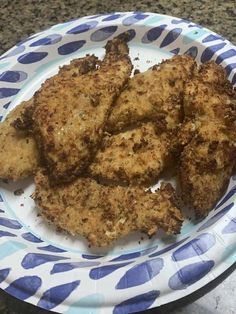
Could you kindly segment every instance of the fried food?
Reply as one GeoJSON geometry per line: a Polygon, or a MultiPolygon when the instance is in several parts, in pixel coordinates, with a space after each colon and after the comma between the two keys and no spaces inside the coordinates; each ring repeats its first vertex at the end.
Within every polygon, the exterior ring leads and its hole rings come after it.
{"type": "Polygon", "coordinates": [[[225,72],[223,68],[213,62],[210,62],[201,66],[194,79],[190,81],[186,84],[184,95],[184,102],[185,122],[182,127],[178,136],[178,140],[183,151],[180,157],[179,177],[181,189],[181,196],[186,204],[194,209],[197,217],[204,217],[215,205],[227,187],[234,167],[236,154],[236,134],[235,130],[236,122],[236,95],[231,84],[227,81],[225,72]]]}
{"type": "Polygon", "coordinates": [[[182,97],[185,81],[191,78],[196,68],[196,64],[191,57],[184,55],[182,56],[176,56],[157,65],[145,72],[137,74],[129,80],[128,85],[121,95],[119,96],[109,117],[106,128],[108,132],[112,133],[120,131],[126,127],[131,125],[135,125],[140,122],[151,121],[159,121],[160,126],[162,125],[163,129],[174,129],[182,120],[182,97]]]}
{"type": "Polygon", "coordinates": [[[154,234],[158,229],[162,229],[169,234],[179,233],[183,219],[178,207],[178,202],[174,190],[170,184],[163,184],[160,190],[155,193],[146,192],[140,188],[124,187],[118,186],[114,187],[99,185],[95,180],[88,178],[79,178],[72,183],[51,187],[47,176],[41,169],[35,176],[36,189],[33,197],[43,216],[49,221],[61,229],[66,231],[72,235],[81,235],[85,237],[92,246],[107,246],[119,238],[138,230],[146,233],[150,236],[154,234]]]}
{"type": "Polygon", "coordinates": [[[9,113],[4,121],[0,125],[0,140],[1,144],[0,149],[0,179],[18,180],[29,176],[33,174],[38,164],[39,159],[36,144],[32,136],[26,134],[26,132],[17,130],[12,126],[12,122],[18,117],[19,117],[24,110],[32,104],[32,100],[22,102],[20,106],[18,106],[9,113]]]}
{"type": "Polygon", "coordinates": [[[34,109],[32,115],[32,128],[44,163],[50,175],[51,180],[55,183],[59,183],[63,181],[70,181],[79,175],[89,163],[99,146],[103,135],[103,129],[110,109],[115,99],[121,91],[126,83],[131,73],[132,67],[128,53],[128,46],[122,36],[114,39],[106,44],[106,55],[99,68],[95,70],[86,72],[89,57],[78,60],[77,66],[86,69],[84,74],[63,79],[59,79],[60,73],[46,82],[40,90],[34,97],[34,109]]]}
{"type": "Polygon", "coordinates": [[[235,144],[228,133],[227,127],[216,121],[207,121],[202,124],[187,146],[184,149],[180,157],[179,178],[182,192],[181,196],[184,202],[192,208],[194,209],[197,217],[203,217],[207,214],[209,210],[215,206],[217,202],[224,192],[228,185],[230,177],[233,169],[236,156],[236,137],[234,138],[235,144]]]}
{"type": "Polygon", "coordinates": [[[184,109],[185,119],[215,119],[220,120],[224,123],[232,124],[232,119],[235,119],[236,111],[236,93],[227,79],[224,69],[212,61],[201,66],[197,75],[191,80],[187,81],[184,91],[184,109]]]}
{"type": "Polygon", "coordinates": [[[11,124],[18,130],[30,131],[32,127],[32,116],[35,106],[34,100],[36,95],[43,89],[55,87],[52,92],[56,93],[58,85],[61,86],[65,81],[70,80],[74,77],[77,77],[88,73],[88,72],[96,69],[100,62],[96,56],[92,55],[88,55],[85,57],[72,60],[69,65],[64,65],[59,68],[58,74],[48,79],[43,83],[41,87],[32,98],[30,101],[31,105],[26,107],[25,110],[21,110],[15,118],[15,119],[11,124]]]}
{"type": "Polygon", "coordinates": [[[102,147],[98,152],[93,162],[89,167],[89,173],[94,177],[105,180],[111,180],[116,183],[149,184],[153,182],[160,174],[167,164],[171,154],[171,147],[173,136],[167,133],[158,134],[158,125],[152,122],[150,122],[140,126],[140,127],[113,135],[108,135],[103,139],[102,147]]]}

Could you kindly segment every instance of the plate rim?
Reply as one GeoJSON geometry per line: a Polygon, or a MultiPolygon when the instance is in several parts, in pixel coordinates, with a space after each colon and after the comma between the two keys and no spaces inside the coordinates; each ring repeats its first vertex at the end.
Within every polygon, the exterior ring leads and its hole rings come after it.
{"type": "MultiPolygon", "coordinates": [[[[27,39],[36,37],[40,35],[47,34],[47,32],[52,30],[53,28],[54,27],[63,24],[67,24],[71,22],[75,22],[76,23],[80,21],[81,20],[86,19],[89,17],[97,16],[95,15],[91,15],[87,16],[84,16],[77,19],[72,20],[62,23],[56,24],[44,30],[34,34],[28,37],[27,39]]],[[[214,272],[215,278],[219,276],[222,273],[228,268],[236,262],[233,259],[231,263],[231,261],[226,264],[222,263],[222,262],[217,264],[217,267],[214,267],[214,272]]],[[[150,308],[160,306],[162,305],[176,300],[179,299],[178,293],[174,293],[177,291],[172,290],[171,296],[167,302],[160,302],[160,304],[151,306],[147,309],[152,309],[150,308]]],[[[192,293],[197,290],[206,285],[206,283],[204,280],[200,280],[198,287],[192,291],[191,292],[192,288],[190,289],[187,288],[185,291],[185,296],[192,293]]],[[[175,19],[180,20],[180,18],[168,15],[149,12],[142,12],[143,14],[163,16],[164,18],[175,19]]],[[[18,43],[3,54],[0,57],[0,64],[3,59],[3,57],[5,58],[9,52],[13,51],[15,48],[19,47],[19,43],[18,43]]],[[[138,12],[124,12],[120,11],[122,12],[114,12],[101,15],[101,16],[115,14],[134,14],[138,12]]],[[[211,34],[219,36],[218,34],[204,27],[203,29],[204,29],[209,33],[207,34],[211,34]]],[[[221,36],[224,39],[226,43],[227,43],[232,47],[236,48],[235,47],[231,42],[221,36]]],[[[10,292],[7,292],[13,296],[18,298],[17,296],[10,292]]],[[[25,301],[23,302],[31,303],[37,306],[36,303],[28,302],[29,301],[25,301]]],[[[196,23],[186,20],[184,21],[191,23],[196,23]]],[[[162,298],[158,296],[157,301],[158,301],[162,298]]],[[[116,20],[115,20],[111,22],[115,24],[116,24],[116,20]]],[[[0,287],[2,288],[2,283],[0,283],[0,287]]],[[[36,50],[39,47],[35,47],[36,50]]],[[[113,309],[113,306],[110,308],[113,309]]],[[[11,65],[10,70],[12,67],[11,65]]],[[[196,26],[198,26],[197,23],[196,26]]]]}

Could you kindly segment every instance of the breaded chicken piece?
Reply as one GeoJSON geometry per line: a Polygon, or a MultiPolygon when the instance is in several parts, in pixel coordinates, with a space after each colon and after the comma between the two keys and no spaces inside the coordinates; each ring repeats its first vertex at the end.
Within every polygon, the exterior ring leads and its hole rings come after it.
{"type": "Polygon", "coordinates": [[[184,89],[184,110],[185,118],[192,119],[218,119],[225,123],[231,124],[232,120],[232,114],[236,115],[236,93],[229,81],[227,81],[225,70],[220,66],[213,62],[209,62],[201,66],[197,75],[191,80],[189,80],[184,89]]]}
{"type": "Polygon", "coordinates": [[[0,140],[1,144],[0,149],[0,178],[5,179],[14,180],[14,181],[25,178],[33,174],[38,164],[39,160],[36,144],[32,136],[28,135],[23,131],[18,131],[11,125],[14,120],[21,115],[22,111],[23,111],[32,104],[32,100],[23,102],[9,113],[4,121],[0,125],[0,140]]]}
{"type": "Polygon", "coordinates": [[[122,187],[120,186],[112,187],[100,185],[94,180],[89,178],[78,178],[72,183],[51,187],[47,176],[40,170],[35,177],[36,190],[33,197],[43,216],[50,222],[56,226],[74,236],[81,235],[85,237],[92,246],[107,246],[119,238],[138,230],[146,233],[150,236],[154,234],[160,228],[167,232],[167,234],[179,233],[183,219],[178,207],[178,202],[174,190],[170,184],[162,185],[161,189],[155,193],[146,192],[140,188],[122,187]]]}
{"type": "Polygon", "coordinates": [[[236,137],[232,138],[227,128],[221,122],[209,120],[202,122],[195,134],[187,146],[185,146],[180,158],[179,179],[182,192],[181,197],[188,206],[194,209],[197,217],[203,217],[215,206],[227,187],[232,173],[236,156],[236,137]]]}
{"type": "Polygon", "coordinates": [[[189,56],[185,55],[181,56],[176,56],[157,65],[145,72],[137,74],[129,80],[128,86],[118,98],[110,115],[108,121],[106,128],[108,132],[113,133],[124,129],[126,126],[135,125],[139,122],[150,121],[150,120],[157,121],[162,125],[164,129],[174,129],[182,120],[182,97],[185,81],[191,78],[196,67],[195,61],[189,56]]]}
{"type": "MultiPolygon", "coordinates": [[[[102,139],[104,126],[110,109],[117,95],[121,92],[129,77],[132,69],[132,65],[128,53],[128,47],[125,41],[125,34],[121,35],[106,44],[106,55],[99,68],[93,71],[89,71],[82,75],[70,77],[60,80],[56,76],[47,81],[40,90],[34,97],[34,109],[32,115],[32,122],[33,132],[42,155],[42,159],[50,175],[51,180],[55,183],[59,183],[63,181],[70,181],[83,172],[98,148],[102,139]]],[[[78,67],[86,68],[87,58],[78,60],[78,67]]]]}
{"type": "Polygon", "coordinates": [[[179,176],[183,199],[188,206],[194,208],[197,217],[204,217],[215,205],[220,198],[227,187],[234,167],[236,136],[235,126],[236,126],[236,95],[229,81],[227,81],[225,70],[214,62],[210,62],[200,66],[199,70],[193,79],[186,84],[184,94],[184,103],[185,121],[178,135],[178,141],[183,150],[180,159],[179,176]]]}
{"type": "Polygon", "coordinates": [[[170,134],[164,133],[158,134],[158,127],[154,122],[150,122],[135,129],[130,130],[117,134],[109,136],[109,135],[103,140],[102,147],[98,152],[93,162],[89,167],[89,172],[92,176],[100,179],[111,180],[117,183],[121,182],[125,183],[138,184],[142,183],[149,184],[157,178],[165,167],[171,154],[171,139],[173,139],[170,134]]]}
{"type": "MultiPolygon", "coordinates": [[[[48,79],[44,82],[39,90],[35,93],[36,95],[43,89],[55,87],[52,92],[56,93],[57,85],[63,84],[64,81],[71,80],[72,77],[77,77],[88,73],[88,72],[96,69],[100,62],[96,56],[92,55],[88,55],[85,57],[72,60],[68,65],[64,65],[59,68],[58,74],[48,79]]],[[[26,108],[20,111],[18,116],[16,116],[12,124],[17,130],[24,130],[29,131],[32,127],[32,114],[34,110],[35,105],[34,101],[35,97],[32,97],[31,101],[31,105],[26,108]]]]}
{"type": "MultiPolygon", "coordinates": [[[[4,179],[8,179],[17,180],[25,178],[32,175],[39,164],[40,157],[36,142],[30,131],[31,124],[27,118],[32,112],[34,105],[34,97],[28,101],[24,101],[17,106],[7,117],[4,122],[0,124],[0,138],[3,145],[1,146],[0,177],[4,179]]],[[[90,70],[95,69],[99,61],[95,56],[88,56],[82,65],[80,59],[71,60],[71,63],[60,68],[60,75],[53,78],[53,80],[61,80],[83,74],[90,70]]]]}
{"type": "Polygon", "coordinates": [[[209,61],[209,62],[202,64],[199,68],[195,75],[196,76],[202,79],[202,81],[209,83],[214,84],[217,86],[222,86],[229,85],[229,80],[228,82],[226,73],[225,69],[221,66],[219,65],[214,61],[209,61]]]}

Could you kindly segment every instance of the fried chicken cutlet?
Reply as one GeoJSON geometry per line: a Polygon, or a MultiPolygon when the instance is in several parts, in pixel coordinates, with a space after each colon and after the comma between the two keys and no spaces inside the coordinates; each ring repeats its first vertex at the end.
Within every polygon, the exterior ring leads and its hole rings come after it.
{"type": "MultiPolygon", "coordinates": [[[[21,103],[13,110],[9,113],[4,122],[0,124],[0,137],[2,145],[1,147],[0,170],[0,177],[3,179],[7,179],[16,181],[32,175],[40,162],[39,152],[35,140],[30,131],[31,123],[27,118],[32,111],[34,106],[34,97],[28,101],[24,101],[21,103]]],[[[83,59],[85,61],[81,63],[81,59],[72,60],[71,63],[60,68],[60,75],[53,77],[52,81],[57,81],[67,79],[74,76],[81,75],[93,69],[95,69],[99,61],[95,56],[88,56],[83,59]]],[[[52,79],[48,79],[46,84],[52,79]]]]}
{"type": "Polygon", "coordinates": [[[117,183],[121,182],[130,184],[151,184],[160,174],[167,164],[171,154],[171,147],[173,136],[165,132],[159,134],[158,126],[154,122],[150,122],[140,126],[140,127],[113,135],[108,135],[103,139],[102,148],[97,153],[95,158],[89,167],[88,171],[92,176],[100,179],[111,180],[117,183]]]}
{"type": "MultiPolygon", "coordinates": [[[[35,106],[34,100],[36,95],[43,89],[50,88],[55,94],[58,85],[60,86],[65,81],[72,79],[72,77],[76,77],[81,76],[88,73],[88,72],[96,69],[100,62],[96,56],[92,55],[87,55],[83,58],[73,59],[68,65],[64,65],[59,68],[58,74],[48,79],[44,82],[39,90],[35,94],[31,99],[31,105],[26,107],[25,110],[19,110],[18,114],[12,124],[17,130],[23,130],[28,132],[31,131],[32,125],[32,114],[34,110],[35,106]]],[[[21,107],[21,104],[17,105],[21,107]]]]}
{"type": "Polygon", "coordinates": [[[117,99],[107,122],[106,130],[111,133],[122,131],[125,127],[147,121],[159,121],[159,124],[162,124],[164,129],[174,129],[182,120],[182,96],[185,82],[192,77],[196,67],[195,61],[189,56],[184,55],[182,56],[176,56],[157,65],[145,72],[137,74],[129,80],[128,85],[121,95],[117,99]]]}
{"type": "Polygon", "coordinates": [[[180,158],[179,177],[183,200],[188,206],[194,208],[197,217],[204,217],[220,198],[227,187],[234,167],[236,154],[236,134],[235,130],[236,122],[236,103],[235,92],[229,82],[227,81],[225,72],[223,68],[213,62],[210,62],[201,66],[195,78],[187,83],[184,95],[184,108],[186,120],[179,134],[179,140],[184,148],[180,158]]]}
{"type": "MultiPolygon", "coordinates": [[[[99,68],[81,75],[67,78],[60,80],[55,75],[55,82],[53,78],[49,79],[34,97],[34,106],[32,114],[32,129],[38,145],[44,163],[50,175],[51,180],[55,183],[59,183],[63,181],[70,181],[80,174],[89,163],[99,146],[103,135],[103,129],[110,109],[115,99],[121,91],[126,83],[131,73],[132,67],[128,53],[128,47],[125,41],[125,34],[110,41],[106,44],[106,55],[99,68]]],[[[81,59],[78,65],[84,67],[85,60],[81,59]]]]}
{"type": "Polygon", "coordinates": [[[230,125],[234,117],[236,113],[236,93],[229,81],[227,80],[224,68],[218,65],[214,62],[210,62],[200,66],[199,71],[194,78],[186,83],[184,91],[184,114],[186,119],[214,119],[221,120],[224,124],[228,119],[230,125]]]}
{"type": "Polygon", "coordinates": [[[14,181],[25,178],[33,174],[35,170],[38,165],[39,160],[38,155],[36,144],[33,138],[24,131],[18,131],[12,126],[12,122],[21,115],[22,111],[32,105],[32,100],[22,102],[20,106],[18,106],[9,113],[4,121],[0,125],[0,140],[1,144],[0,149],[0,178],[5,179],[14,180],[14,181]]]}
{"type": "Polygon", "coordinates": [[[164,230],[168,234],[174,234],[179,232],[183,221],[183,218],[178,208],[178,202],[174,190],[170,184],[163,184],[157,193],[146,192],[140,188],[124,187],[119,186],[113,187],[99,185],[95,180],[88,178],[78,178],[72,183],[68,183],[58,186],[51,187],[47,176],[40,169],[35,177],[36,190],[33,197],[43,216],[50,222],[56,226],[72,235],[81,235],[85,237],[91,245],[100,247],[109,245],[117,239],[134,231],[141,231],[147,233],[150,237],[160,228],[164,230]]]}
{"type": "Polygon", "coordinates": [[[202,123],[195,135],[184,149],[180,158],[179,176],[182,192],[181,197],[185,203],[194,209],[197,217],[204,217],[212,207],[213,208],[226,189],[228,185],[230,177],[232,174],[236,156],[236,139],[231,140],[226,127],[219,122],[212,120],[202,123]]]}

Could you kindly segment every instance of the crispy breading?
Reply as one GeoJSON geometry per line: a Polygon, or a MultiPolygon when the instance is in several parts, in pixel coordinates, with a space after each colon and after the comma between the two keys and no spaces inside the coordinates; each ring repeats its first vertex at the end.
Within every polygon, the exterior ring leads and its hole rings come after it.
{"type": "Polygon", "coordinates": [[[185,121],[178,135],[178,141],[183,150],[180,159],[179,176],[182,193],[182,197],[186,204],[195,210],[196,216],[201,217],[205,216],[215,205],[225,190],[229,182],[235,162],[235,157],[236,133],[235,129],[236,123],[236,94],[226,76],[225,70],[214,62],[210,62],[200,66],[199,70],[193,79],[186,84],[184,94],[184,103],[185,121]]]}
{"type": "Polygon", "coordinates": [[[32,175],[36,168],[39,160],[37,150],[36,144],[32,136],[28,135],[23,131],[18,131],[11,125],[14,120],[21,115],[22,111],[24,111],[27,107],[31,106],[32,101],[24,101],[18,106],[9,113],[4,121],[0,125],[0,140],[1,144],[0,149],[0,178],[3,179],[19,180],[32,175]]]}
{"type": "Polygon", "coordinates": [[[100,179],[111,180],[116,183],[149,184],[153,182],[160,174],[165,167],[171,154],[171,144],[174,137],[167,133],[158,134],[158,127],[154,122],[150,122],[142,125],[140,127],[113,135],[108,135],[103,139],[102,147],[98,152],[93,162],[89,167],[89,172],[92,176],[100,179]]]}
{"type": "MultiPolygon", "coordinates": [[[[52,89],[55,94],[57,91],[58,85],[62,84],[65,81],[72,79],[72,77],[77,77],[88,73],[88,72],[96,69],[100,62],[96,56],[92,55],[88,55],[85,57],[72,60],[68,65],[64,65],[59,68],[58,74],[48,79],[44,82],[39,90],[34,94],[37,95],[42,89],[46,89],[48,88],[52,89]]],[[[34,95],[31,100],[31,106],[27,106],[26,110],[22,110],[12,123],[15,128],[19,130],[25,130],[29,131],[30,128],[32,128],[32,116],[34,109],[35,105],[34,101],[35,97],[34,95]]]]}
{"type": "Polygon", "coordinates": [[[81,235],[85,237],[92,246],[107,246],[119,238],[138,230],[146,233],[150,236],[156,233],[157,229],[162,229],[169,234],[179,233],[183,219],[178,207],[178,202],[174,190],[170,184],[163,184],[160,190],[155,193],[147,192],[138,187],[135,188],[118,186],[114,187],[99,185],[95,180],[87,178],[79,178],[72,183],[66,183],[62,185],[51,187],[47,176],[40,170],[35,177],[36,190],[33,197],[43,216],[50,222],[61,229],[66,231],[72,235],[81,235]]]}
{"type": "MultiPolygon", "coordinates": [[[[45,84],[43,88],[36,94],[34,99],[35,107],[32,117],[33,123],[33,131],[38,143],[46,167],[54,184],[63,181],[70,181],[79,175],[89,163],[99,146],[103,135],[103,129],[110,109],[115,99],[126,83],[131,73],[132,67],[128,53],[128,47],[125,41],[118,37],[106,44],[106,55],[99,68],[80,76],[71,77],[57,83],[52,80],[45,84]]],[[[83,66],[85,60],[81,59],[81,65],[83,66]]]]}
{"type": "Polygon", "coordinates": [[[156,122],[157,120],[164,129],[171,129],[176,127],[182,120],[182,97],[185,81],[191,78],[196,68],[196,63],[191,57],[184,55],[182,56],[176,56],[157,65],[145,72],[137,74],[129,80],[128,85],[122,94],[118,97],[107,123],[106,129],[111,133],[117,132],[124,129],[126,126],[135,125],[139,122],[154,120],[156,122]]]}
{"type": "Polygon", "coordinates": [[[228,185],[233,168],[236,155],[236,138],[234,138],[235,144],[229,136],[228,129],[221,122],[209,120],[202,123],[189,143],[184,149],[180,158],[179,179],[182,192],[181,197],[188,206],[194,209],[197,217],[203,217],[213,208],[224,192],[228,185]]]}
{"type": "Polygon", "coordinates": [[[37,142],[42,159],[50,174],[51,179],[56,183],[63,181],[69,181],[81,173],[88,164],[97,149],[101,140],[105,121],[113,101],[120,92],[125,84],[130,74],[132,67],[128,54],[128,47],[125,41],[127,34],[122,34],[106,44],[106,55],[103,62],[99,62],[100,66],[99,69],[94,69],[98,63],[97,58],[90,56],[73,61],[70,65],[62,68],[57,75],[47,80],[35,95],[33,105],[30,109],[25,111],[23,117],[15,121],[15,127],[19,129],[31,127],[37,142]],[[72,71],[74,66],[76,66],[76,70],[72,71]]]}
{"type": "Polygon", "coordinates": [[[217,85],[218,86],[224,86],[229,84],[228,80],[227,82],[227,77],[225,69],[220,65],[219,65],[214,61],[209,61],[209,62],[202,64],[199,68],[197,73],[196,71],[196,76],[200,77],[202,80],[202,81],[217,85]]]}
{"type": "Polygon", "coordinates": [[[235,121],[236,113],[236,93],[231,84],[227,80],[225,70],[220,66],[215,63],[211,62],[201,66],[197,75],[191,80],[187,82],[184,91],[184,110],[185,118],[192,119],[220,119],[224,123],[231,124],[233,118],[235,121]]]}

